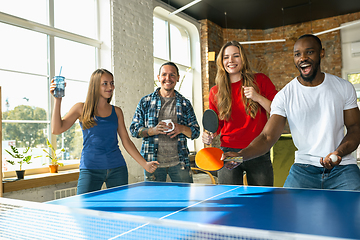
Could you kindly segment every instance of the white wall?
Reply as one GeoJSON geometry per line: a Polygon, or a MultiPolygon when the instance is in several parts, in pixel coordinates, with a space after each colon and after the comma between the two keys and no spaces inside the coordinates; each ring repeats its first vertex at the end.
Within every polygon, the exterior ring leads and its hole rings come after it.
{"type": "MultiPolygon", "coordinates": [[[[134,112],[141,97],[153,92],[153,11],[153,0],[113,0],[111,8],[112,16],[112,71],[115,77],[115,85],[114,104],[122,109],[124,114],[125,124],[129,134],[129,129],[134,112]]],[[[126,160],[129,171],[129,183],[144,181],[143,172],[143,168],[134,160],[130,157],[120,143],[121,150],[126,160]]],[[[141,139],[137,139],[130,137],[138,149],[141,150],[141,139]]]]}
{"type": "MultiPolygon", "coordinates": [[[[351,43],[360,42],[360,21],[353,21],[355,22],[350,22],[342,25],[341,33],[342,53],[342,77],[347,80],[347,75],[351,73],[360,73],[360,55],[356,56],[352,56],[351,51],[351,43]],[[352,26],[345,27],[350,24],[352,26]]],[[[355,158],[360,159],[360,145],[357,150],[353,154],[355,158]]],[[[356,84],[355,88],[358,92],[360,89],[359,84],[356,84]]],[[[357,103],[360,109],[360,102],[357,103]]],[[[360,163],[358,160],[358,165],[360,168],[360,163]]]]}
{"type": "Polygon", "coordinates": [[[351,24],[354,24],[354,25],[347,27],[341,29],[340,34],[341,32],[342,54],[342,77],[347,80],[347,74],[360,72],[360,56],[352,56],[351,53],[351,43],[358,42],[360,42],[360,21],[354,21],[356,22],[351,22],[341,25],[344,26],[351,24]]]}
{"type": "Polygon", "coordinates": [[[72,188],[77,186],[77,181],[73,181],[73,182],[58,184],[28,189],[11,192],[4,193],[2,197],[8,198],[22,200],[38,202],[44,202],[54,200],[54,191],[56,190],[68,188],[72,188]]]}

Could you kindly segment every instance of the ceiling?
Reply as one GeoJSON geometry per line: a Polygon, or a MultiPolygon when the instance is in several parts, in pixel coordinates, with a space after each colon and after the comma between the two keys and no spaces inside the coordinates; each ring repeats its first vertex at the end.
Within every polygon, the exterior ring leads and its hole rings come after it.
{"type": "MultiPolygon", "coordinates": [[[[202,1],[182,11],[197,20],[207,19],[224,28],[241,29],[265,29],[300,23],[335,16],[356,12],[360,12],[360,0],[202,0],[202,1]]],[[[194,0],[160,0],[163,2],[170,5],[176,9],[179,9],[194,0]]]]}

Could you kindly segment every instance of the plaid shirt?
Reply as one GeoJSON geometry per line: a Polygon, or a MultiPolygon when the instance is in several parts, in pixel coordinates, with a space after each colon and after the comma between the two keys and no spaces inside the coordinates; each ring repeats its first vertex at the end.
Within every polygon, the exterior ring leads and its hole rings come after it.
{"type": "MultiPolygon", "coordinates": [[[[130,130],[132,137],[140,138],[139,133],[143,128],[150,128],[155,127],[158,123],[159,114],[161,107],[161,100],[158,93],[159,89],[150,94],[143,97],[137,106],[132,122],[130,126],[130,130]]],[[[198,123],[192,106],[189,100],[188,100],[175,90],[176,98],[176,105],[177,123],[183,125],[190,127],[191,131],[191,139],[195,139],[199,137],[200,133],[200,128],[198,123]]],[[[157,161],[158,141],[158,135],[147,137],[144,136],[140,153],[146,161],[157,161]]],[[[187,136],[183,134],[178,134],[178,150],[180,162],[184,162],[186,166],[190,166],[189,159],[189,151],[187,147],[187,136]]]]}

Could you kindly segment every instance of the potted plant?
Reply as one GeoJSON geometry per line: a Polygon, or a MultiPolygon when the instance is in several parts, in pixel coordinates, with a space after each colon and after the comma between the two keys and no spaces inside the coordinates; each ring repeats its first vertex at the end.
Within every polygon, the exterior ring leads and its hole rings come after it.
{"type": "MultiPolygon", "coordinates": [[[[31,163],[30,161],[32,157],[33,156],[29,154],[30,147],[26,147],[28,148],[24,149],[22,155],[17,148],[13,146],[11,146],[11,148],[12,152],[9,151],[5,149],[6,152],[10,154],[12,158],[18,159],[17,164],[18,162],[20,166],[19,170],[16,170],[17,178],[19,179],[23,179],[25,174],[25,170],[22,169],[22,164],[27,163],[25,164],[29,164],[31,163]]],[[[12,165],[15,165],[15,161],[9,160],[5,160],[12,165]]]]}
{"type": "MultiPolygon", "coordinates": [[[[64,164],[59,162],[59,157],[56,153],[55,149],[54,148],[48,139],[47,140],[47,145],[49,148],[51,153],[50,154],[47,150],[43,149],[43,151],[47,154],[46,157],[50,157],[49,158],[51,161],[49,165],[50,174],[51,173],[57,173],[58,171],[58,166],[64,166],[64,164]]],[[[65,150],[63,149],[59,150],[62,152],[65,152],[65,150]]]]}

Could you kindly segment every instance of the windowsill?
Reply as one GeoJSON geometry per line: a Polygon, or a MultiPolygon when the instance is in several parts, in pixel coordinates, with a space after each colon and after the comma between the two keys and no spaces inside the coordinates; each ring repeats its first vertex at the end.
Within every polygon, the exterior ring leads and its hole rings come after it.
{"type": "Polygon", "coordinates": [[[17,181],[16,177],[6,178],[3,179],[3,193],[22,190],[39,187],[57,184],[74,181],[78,180],[79,172],[78,166],[77,168],[71,168],[73,169],[65,168],[60,168],[58,173],[52,173],[46,172],[48,173],[29,174],[25,174],[25,178],[17,181]]]}

